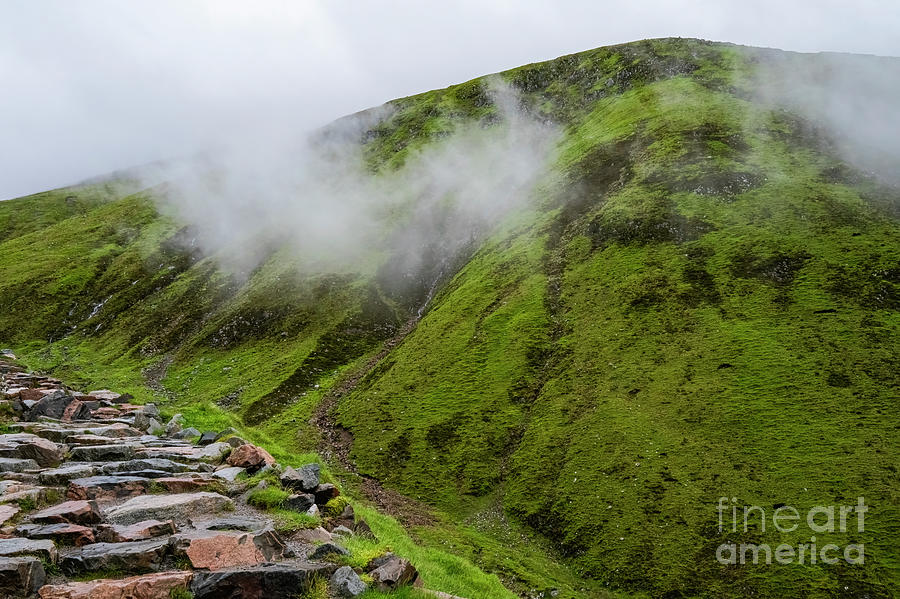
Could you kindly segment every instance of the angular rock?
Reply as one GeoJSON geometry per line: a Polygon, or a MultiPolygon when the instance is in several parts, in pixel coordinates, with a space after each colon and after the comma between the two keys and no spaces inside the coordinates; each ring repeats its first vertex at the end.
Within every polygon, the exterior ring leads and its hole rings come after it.
{"type": "Polygon", "coordinates": [[[106,389],[90,391],[86,394],[97,400],[104,400],[114,402],[118,402],[123,396],[119,394],[106,389]]]}
{"type": "Polygon", "coordinates": [[[120,579],[102,579],[85,582],[73,582],[61,585],[48,585],[40,589],[40,599],[167,599],[172,596],[173,591],[180,590],[188,590],[194,573],[187,571],[169,571],[148,574],[120,579]]]}
{"type": "Polygon", "coordinates": [[[65,408],[61,417],[59,418],[64,422],[68,422],[90,418],[91,410],[92,409],[90,405],[77,399],[73,399],[65,408]]]}
{"type": "Polygon", "coordinates": [[[35,421],[40,417],[50,417],[58,420],[62,418],[69,404],[77,400],[72,396],[61,390],[57,390],[38,399],[37,403],[28,411],[28,420],[35,421]]]}
{"type": "Polygon", "coordinates": [[[326,504],[332,499],[339,496],[340,492],[335,485],[328,483],[322,483],[314,491],[315,499],[315,503],[320,506],[324,506],[326,504]]]}
{"type": "Polygon", "coordinates": [[[165,428],[163,424],[158,421],[154,418],[150,418],[148,426],[146,428],[148,434],[156,436],[162,436],[165,432],[165,428]]]}
{"type": "Polygon", "coordinates": [[[0,596],[9,599],[29,597],[36,593],[40,587],[44,585],[46,578],[45,572],[41,560],[35,557],[16,557],[12,558],[0,558],[0,596]]]}
{"type": "Polygon", "coordinates": [[[246,568],[223,570],[213,572],[195,571],[191,589],[194,599],[293,599],[308,589],[312,582],[320,578],[328,578],[337,568],[332,564],[312,564],[301,562],[291,562],[278,564],[254,566],[246,568]]]}
{"type": "Polygon", "coordinates": [[[337,569],[331,578],[330,582],[331,586],[339,597],[349,598],[358,596],[366,591],[367,587],[352,568],[348,566],[344,566],[337,569]]]}
{"type": "Polygon", "coordinates": [[[139,541],[162,536],[168,536],[176,533],[176,527],[173,521],[147,520],[126,526],[102,524],[96,527],[96,538],[98,542],[115,543],[139,541]]]}
{"type": "Polygon", "coordinates": [[[214,477],[230,482],[234,482],[238,476],[247,471],[243,468],[237,467],[228,467],[217,470],[213,473],[214,477]]]}
{"type": "Polygon", "coordinates": [[[170,436],[174,435],[178,433],[182,430],[184,422],[184,417],[180,414],[175,414],[165,426],[165,431],[166,435],[170,436]]]}
{"type": "Polygon", "coordinates": [[[30,516],[30,520],[37,524],[48,524],[69,522],[73,524],[90,525],[101,522],[101,517],[99,507],[95,501],[68,501],[42,510],[35,513],[30,516]]]}
{"type": "Polygon", "coordinates": [[[169,551],[168,539],[153,540],[119,543],[96,543],[68,553],[61,558],[60,565],[63,572],[70,576],[92,571],[113,569],[118,570],[136,572],[158,569],[169,551]]]}
{"type": "Polygon", "coordinates": [[[191,521],[196,528],[201,529],[220,531],[238,531],[249,532],[262,530],[266,527],[267,522],[259,519],[239,517],[226,517],[212,520],[202,521],[191,521]]]}
{"type": "Polygon", "coordinates": [[[32,524],[21,525],[16,528],[16,534],[25,537],[32,539],[50,539],[62,545],[68,545],[81,546],[95,542],[94,532],[91,528],[80,525],[64,523],[42,525],[32,524]]]}
{"type": "Polygon", "coordinates": [[[271,465],[275,463],[275,459],[267,452],[261,448],[251,444],[244,444],[234,449],[228,457],[226,463],[233,466],[245,468],[248,472],[252,473],[267,465],[271,465]]]}
{"type": "Polygon", "coordinates": [[[196,461],[209,461],[218,462],[230,447],[227,443],[214,443],[205,447],[181,446],[143,447],[136,452],[142,457],[149,458],[159,458],[175,460],[196,461]]]}
{"type": "Polygon", "coordinates": [[[116,444],[114,445],[88,446],[82,446],[73,448],[70,453],[70,459],[74,461],[96,462],[101,461],[121,461],[133,459],[136,450],[133,446],[124,444],[116,444]]]}
{"type": "Polygon", "coordinates": [[[0,557],[13,557],[27,555],[36,556],[51,563],[56,563],[57,559],[57,551],[53,542],[48,540],[35,540],[19,538],[12,538],[8,539],[0,539],[0,557]]]}
{"type": "Polygon", "coordinates": [[[197,443],[200,446],[204,446],[209,445],[215,442],[218,438],[218,434],[212,431],[206,431],[201,434],[200,438],[197,443]]]}
{"type": "Polygon", "coordinates": [[[155,482],[163,487],[167,492],[180,494],[196,492],[216,484],[218,482],[207,478],[202,478],[198,476],[194,476],[170,477],[157,478],[155,482]]]}
{"type": "Polygon", "coordinates": [[[193,531],[172,537],[170,542],[175,555],[185,555],[191,563],[192,567],[216,570],[261,564],[292,557],[293,553],[274,530],[267,529],[255,532],[235,532],[193,531]]]}
{"type": "Polygon", "coordinates": [[[0,525],[2,525],[17,515],[21,510],[17,505],[9,504],[0,504],[0,525]]]}
{"type": "Polygon", "coordinates": [[[280,479],[284,487],[307,492],[313,492],[320,483],[320,465],[315,463],[303,466],[299,469],[295,469],[291,467],[286,468],[280,479]]]}
{"type": "Polygon", "coordinates": [[[178,439],[188,439],[201,436],[201,432],[195,428],[189,427],[178,432],[172,435],[173,438],[178,439]]]}
{"type": "Polygon", "coordinates": [[[70,445],[78,446],[109,445],[117,443],[115,439],[98,435],[90,434],[84,434],[82,435],[74,435],[67,437],[66,442],[70,445]]]}
{"type": "Polygon", "coordinates": [[[103,420],[104,419],[111,419],[118,418],[123,414],[118,408],[110,407],[103,406],[96,409],[91,412],[91,418],[103,420]]]}
{"type": "Polygon", "coordinates": [[[386,561],[370,572],[375,585],[380,590],[384,592],[390,592],[402,586],[411,585],[415,584],[418,577],[418,573],[414,566],[407,560],[391,555],[386,561]]]}
{"type": "Polygon", "coordinates": [[[311,494],[292,494],[283,502],[282,506],[286,509],[302,513],[306,513],[311,507],[315,505],[315,497],[311,494]]]}
{"type": "Polygon", "coordinates": [[[22,472],[26,470],[35,470],[39,468],[38,463],[31,459],[5,458],[0,458],[0,473],[15,472],[22,472]]]}
{"type": "Polygon", "coordinates": [[[304,529],[297,531],[294,535],[295,538],[308,544],[331,542],[333,539],[332,535],[325,529],[321,527],[318,527],[314,529],[304,529]]]}
{"type": "Polygon", "coordinates": [[[144,494],[148,491],[151,480],[147,478],[130,476],[95,476],[86,478],[75,479],[70,482],[66,494],[69,500],[112,500],[122,498],[133,497],[144,494]]]}
{"type": "Polygon", "coordinates": [[[237,435],[237,430],[232,427],[227,427],[216,435],[215,439],[216,441],[223,440],[233,435],[237,435]]]}
{"type": "Polygon", "coordinates": [[[347,537],[351,536],[355,533],[348,528],[344,526],[337,526],[331,530],[331,534],[335,536],[343,537],[347,537]]]}
{"type": "Polygon", "coordinates": [[[0,457],[23,459],[33,459],[40,467],[53,467],[59,464],[64,456],[64,447],[36,435],[26,433],[0,435],[0,457]]]}
{"type": "Polygon", "coordinates": [[[233,502],[228,498],[217,493],[205,492],[190,494],[162,495],[146,495],[129,499],[121,505],[113,508],[107,512],[108,521],[118,524],[131,524],[144,520],[154,519],[161,520],[173,520],[177,523],[186,521],[191,518],[206,514],[213,514],[226,509],[233,509],[233,502]]]}
{"type": "Polygon", "coordinates": [[[75,464],[73,465],[65,465],[56,469],[45,470],[38,475],[38,479],[41,484],[46,485],[62,486],[67,485],[72,479],[89,477],[96,474],[97,469],[89,464],[75,464]]]}
{"type": "Polygon", "coordinates": [[[331,542],[326,542],[316,548],[307,556],[309,560],[322,560],[330,556],[342,556],[351,555],[348,550],[341,546],[331,542]]]}

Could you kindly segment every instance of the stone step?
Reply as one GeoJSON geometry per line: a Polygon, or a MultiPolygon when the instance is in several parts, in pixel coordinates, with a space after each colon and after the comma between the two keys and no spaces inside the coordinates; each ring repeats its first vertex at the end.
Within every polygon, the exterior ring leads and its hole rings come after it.
{"type": "Polygon", "coordinates": [[[187,522],[191,518],[199,516],[215,514],[224,510],[234,510],[234,504],[230,499],[217,493],[205,492],[198,493],[165,495],[146,495],[130,499],[118,506],[112,508],[107,511],[106,516],[109,522],[116,524],[130,524],[149,519],[166,520],[173,520],[177,523],[187,522]]]}
{"type": "Polygon", "coordinates": [[[174,592],[180,590],[186,591],[190,586],[193,575],[191,571],[180,571],[176,570],[129,577],[121,579],[101,579],[85,582],[72,582],[60,585],[46,585],[40,589],[40,599],[163,599],[173,596],[174,592]]]}
{"type": "Polygon", "coordinates": [[[58,523],[56,524],[26,524],[16,527],[14,534],[31,539],[48,539],[62,545],[82,546],[96,542],[93,529],[81,525],[66,523],[58,523]]]}
{"type": "Polygon", "coordinates": [[[46,577],[42,562],[38,557],[24,557],[0,558],[0,596],[9,599],[23,598],[33,596],[45,582],[46,577]]]}
{"type": "Polygon", "coordinates": [[[100,523],[102,519],[99,507],[96,501],[78,500],[74,501],[68,501],[39,511],[31,515],[29,519],[32,523],[41,524],[68,523],[85,525],[87,526],[100,523]]]}
{"type": "Polygon", "coordinates": [[[170,551],[168,538],[119,543],[96,543],[73,550],[66,551],[59,559],[60,567],[66,575],[73,576],[85,573],[106,570],[116,570],[139,573],[159,569],[170,551]]]}
{"type": "Polygon", "coordinates": [[[66,497],[71,500],[112,500],[139,496],[148,492],[152,481],[148,478],[132,476],[120,476],[95,476],[84,478],[74,479],[70,482],[66,492],[66,497]]]}
{"type": "Polygon", "coordinates": [[[90,462],[113,461],[123,461],[135,458],[135,449],[133,445],[125,444],[116,444],[114,445],[88,446],[82,446],[73,448],[70,453],[70,459],[80,461],[90,462]]]}
{"type": "Polygon", "coordinates": [[[0,539],[0,557],[35,556],[50,563],[56,563],[58,556],[57,550],[54,543],[49,540],[34,540],[22,538],[11,538],[7,539],[0,539]]]}
{"type": "Polygon", "coordinates": [[[99,524],[96,528],[96,538],[98,542],[116,543],[146,540],[157,537],[174,535],[177,531],[174,521],[146,520],[130,525],[99,524]]]}
{"type": "Polygon", "coordinates": [[[67,485],[72,479],[94,476],[98,469],[89,463],[74,464],[70,463],[66,463],[58,468],[45,470],[38,475],[38,479],[41,484],[48,485],[58,485],[62,486],[67,485]]]}
{"type": "Polygon", "coordinates": [[[309,589],[313,582],[322,578],[329,579],[338,567],[332,564],[313,564],[300,560],[296,561],[262,565],[243,568],[212,571],[195,570],[191,588],[194,599],[294,599],[309,589]]]}
{"type": "Polygon", "coordinates": [[[253,532],[223,531],[206,530],[185,532],[171,537],[170,542],[175,555],[187,557],[193,568],[200,568],[215,570],[257,565],[282,560],[293,556],[293,552],[273,529],[269,528],[253,532]]]}
{"type": "Polygon", "coordinates": [[[35,470],[39,469],[38,463],[32,459],[23,459],[2,457],[0,460],[0,473],[13,472],[22,472],[28,470],[35,470]]]}
{"type": "Polygon", "coordinates": [[[65,447],[49,440],[29,433],[0,434],[0,457],[6,458],[27,459],[34,460],[41,467],[55,467],[61,462],[65,454],[65,447]]]}
{"type": "Polygon", "coordinates": [[[212,467],[205,464],[188,464],[167,459],[159,458],[143,458],[132,460],[106,463],[100,466],[100,471],[104,474],[114,474],[126,472],[147,471],[164,471],[170,473],[176,473],[192,471],[201,471],[205,469],[212,470],[212,467]]]}

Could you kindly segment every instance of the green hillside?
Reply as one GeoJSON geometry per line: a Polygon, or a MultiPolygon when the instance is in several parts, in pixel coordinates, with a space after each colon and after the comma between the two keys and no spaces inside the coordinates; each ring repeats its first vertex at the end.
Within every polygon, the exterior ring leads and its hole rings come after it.
{"type": "MultiPolygon", "coordinates": [[[[469,558],[523,596],[600,597],[612,595],[657,597],[889,597],[900,594],[900,420],[897,409],[900,333],[900,189],[844,161],[822,124],[757,99],[771,64],[807,72],[823,68],[823,58],[677,38],[602,48],[500,73],[532,116],[558,125],[563,133],[552,170],[519,209],[455,256],[420,319],[434,275],[400,284],[390,269],[400,259],[389,244],[377,250],[382,262],[330,273],[286,248],[272,247],[261,265],[246,276],[221,269],[191,243],[195,231],[159,207],[160,188],[137,191],[129,181],[79,186],[0,203],[0,345],[12,348],[27,364],[89,387],[110,386],[177,407],[191,417],[252,427],[290,452],[319,448],[323,398],[333,420],[352,434],[353,472],[344,472],[345,483],[365,495],[368,476],[434,510],[428,522],[409,520],[416,540],[469,558]],[[779,532],[754,520],[747,531],[717,530],[719,497],[771,511],[785,504],[804,514],[815,505],[855,505],[861,495],[869,507],[863,532],[779,532]],[[807,544],[814,533],[818,546],[864,543],[865,564],[722,565],[715,558],[721,543],[807,544]]],[[[419,148],[440,144],[452,131],[474,122],[490,133],[497,119],[483,79],[391,102],[392,111],[359,136],[369,168],[380,177],[395,171],[419,148]]]]}

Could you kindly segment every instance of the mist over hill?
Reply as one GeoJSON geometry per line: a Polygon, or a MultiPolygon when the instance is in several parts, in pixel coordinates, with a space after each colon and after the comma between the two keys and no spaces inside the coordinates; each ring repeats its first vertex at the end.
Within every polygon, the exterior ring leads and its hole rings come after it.
{"type": "Polygon", "coordinates": [[[190,413],[221,414],[297,451],[318,449],[331,456],[347,487],[404,519],[420,542],[467,556],[521,597],[890,596],[900,593],[899,438],[897,408],[900,287],[899,181],[900,58],[797,53],[670,37],[600,48],[396,100],[305,134],[247,139],[195,159],[147,167],[0,204],[0,343],[39,369],[94,387],[116,387],[190,413]],[[865,545],[865,562],[728,564],[716,558],[723,544],[809,545],[811,535],[819,546],[865,545]],[[772,526],[771,511],[788,505],[805,515],[812,507],[854,505],[861,496],[869,507],[863,530],[782,532],[772,526]],[[719,500],[766,510],[769,526],[722,527],[719,500]]]}

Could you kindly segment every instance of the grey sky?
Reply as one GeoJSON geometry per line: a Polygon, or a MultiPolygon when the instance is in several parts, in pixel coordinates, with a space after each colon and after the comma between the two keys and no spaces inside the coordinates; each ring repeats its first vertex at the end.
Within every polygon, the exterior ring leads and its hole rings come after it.
{"type": "Polygon", "coordinates": [[[17,197],[156,159],[177,156],[235,138],[265,139],[266,132],[283,135],[321,125],[335,118],[394,98],[464,81],[480,75],[599,46],[652,37],[673,36],[694,37],[802,51],[830,50],[900,56],[900,4],[894,0],[722,0],[548,1],[526,0],[392,1],[336,0],[283,2],[215,0],[202,1],[0,0],[0,198],[17,197]]]}

